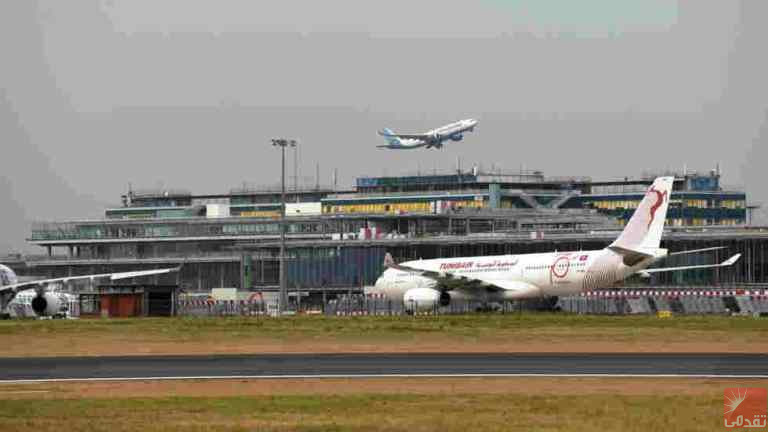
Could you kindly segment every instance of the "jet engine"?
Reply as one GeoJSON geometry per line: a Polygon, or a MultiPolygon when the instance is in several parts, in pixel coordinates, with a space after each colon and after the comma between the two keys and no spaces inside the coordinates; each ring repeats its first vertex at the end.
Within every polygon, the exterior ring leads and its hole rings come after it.
{"type": "Polygon", "coordinates": [[[404,306],[405,310],[409,312],[428,311],[432,310],[441,302],[441,292],[434,289],[428,288],[414,288],[405,292],[403,298],[404,306]]]}
{"type": "Polygon", "coordinates": [[[451,297],[449,293],[445,291],[440,292],[439,301],[439,305],[445,307],[450,305],[451,297]]]}
{"type": "Polygon", "coordinates": [[[37,296],[32,299],[31,304],[33,311],[39,316],[61,316],[66,315],[66,310],[67,304],[61,296],[55,293],[48,292],[37,293],[37,296]]]}
{"type": "Polygon", "coordinates": [[[452,141],[461,141],[463,138],[463,134],[455,134],[450,137],[452,141]]]}

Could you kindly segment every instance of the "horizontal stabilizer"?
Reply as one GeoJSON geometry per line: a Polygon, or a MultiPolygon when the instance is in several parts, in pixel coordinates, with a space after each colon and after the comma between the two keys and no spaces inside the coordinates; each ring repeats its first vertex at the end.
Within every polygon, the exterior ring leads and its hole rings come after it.
{"type": "Polygon", "coordinates": [[[688,266],[676,267],[660,268],[652,269],[647,269],[637,272],[642,276],[647,277],[654,273],[689,270],[696,269],[715,268],[732,266],[734,264],[741,258],[741,254],[737,254],[719,264],[701,265],[688,266]]]}
{"type": "Polygon", "coordinates": [[[706,252],[724,249],[728,248],[726,246],[722,246],[720,247],[712,247],[692,250],[682,251],[669,253],[667,256],[674,256],[679,255],[692,254],[706,252]]]}
{"type": "Polygon", "coordinates": [[[740,253],[733,256],[727,260],[720,264],[720,266],[730,266],[734,264],[738,261],[741,256],[741,254],[740,253]]]}
{"type": "Polygon", "coordinates": [[[620,246],[610,245],[608,249],[622,256],[624,264],[631,267],[641,262],[650,258],[654,258],[654,255],[644,251],[640,251],[628,249],[620,246]]]}
{"type": "Polygon", "coordinates": [[[624,256],[636,257],[647,258],[652,258],[655,256],[645,251],[634,250],[617,246],[612,245],[607,248],[618,254],[624,256]]]}

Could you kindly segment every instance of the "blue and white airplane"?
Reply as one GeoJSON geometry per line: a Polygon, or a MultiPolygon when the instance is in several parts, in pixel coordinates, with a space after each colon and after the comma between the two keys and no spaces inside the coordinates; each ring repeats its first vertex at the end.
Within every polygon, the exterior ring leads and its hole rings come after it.
{"type": "Polygon", "coordinates": [[[441,148],[446,140],[461,141],[465,132],[473,132],[478,123],[478,120],[472,119],[464,119],[426,132],[421,134],[398,134],[387,128],[385,128],[378,133],[384,137],[388,144],[376,146],[380,148],[399,150],[414,149],[423,147],[428,148],[441,148]]]}

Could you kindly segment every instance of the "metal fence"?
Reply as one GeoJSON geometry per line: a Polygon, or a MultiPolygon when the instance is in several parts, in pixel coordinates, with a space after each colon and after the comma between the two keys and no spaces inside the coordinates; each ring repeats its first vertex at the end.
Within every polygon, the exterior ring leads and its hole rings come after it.
{"type": "MultiPolygon", "coordinates": [[[[292,302],[287,309],[289,314],[337,316],[382,316],[467,314],[480,312],[501,314],[540,311],[558,311],[566,313],[605,315],[648,315],[660,312],[703,315],[711,314],[732,315],[768,316],[768,287],[747,289],[669,290],[635,290],[631,289],[598,291],[556,299],[547,299],[506,302],[453,301],[447,306],[435,306],[427,309],[417,308],[402,301],[372,295],[356,294],[339,294],[325,301],[312,301],[292,302]]],[[[259,318],[278,315],[278,299],[253,295],[247,300],[217,300],[202,296],[176,300],[174,311],[179,316],[217,317],[222,316],[242,316],[259,318]]],[[[29,301],[18,301],[9,305],[7,312],[13,317],[30,318],[35,316],[29,301]]],[[[70,317],[80,317],[81,307],[79,300],[68,303],[66,315],[70,317]]]]}
{"type": "MultiPolygon", "coordinates": [[[[717,314],[768,315],[768,290],[694,291],[679,291],[647,292],[627,290],[623,291],[598,292],[549,300],[549,299],[507,302],[452,301],[448,306],[435,306],[427,309],[414,307],[397,300],[361,295],[343,295],[322,303],[293,304],[288,308],[292,314],[321,314],[327,316],[397,316],[409,314],[433,315],[463,314],[480,312],[491,313],[517,313],[525,311],[557,311],[579,314],[620,315],[641,315],[667,311],[678,314],[717,314]]],[[[278,306],[277,301],[217,301],[208,299],[179,301],[176,308],[177,314],[184,316],[277,316],[278,306]]]]}
{"type": "Polygon", "coordinates": [[[275,301],[271,302],[259,301],[243,301],[225,300],[221,301],[207,300],[183,300],[176,303],[176,314],[182,316],[252,316],[275,315],[278,310],[278,303],[275,301]]]}

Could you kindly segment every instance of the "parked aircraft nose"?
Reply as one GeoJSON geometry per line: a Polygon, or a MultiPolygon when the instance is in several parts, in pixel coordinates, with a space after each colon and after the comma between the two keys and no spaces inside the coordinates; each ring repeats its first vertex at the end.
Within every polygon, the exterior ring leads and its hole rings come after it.
{"type": "Polygon", "coordinates": [[[384,292],[387,287],[389,283],[388,279],[387,279],[385,274],[381,274],[383,275],[381,276],[377,279],[373,288],[373,292],[379,293],[384,292]]]}

